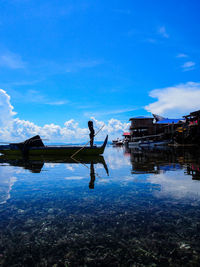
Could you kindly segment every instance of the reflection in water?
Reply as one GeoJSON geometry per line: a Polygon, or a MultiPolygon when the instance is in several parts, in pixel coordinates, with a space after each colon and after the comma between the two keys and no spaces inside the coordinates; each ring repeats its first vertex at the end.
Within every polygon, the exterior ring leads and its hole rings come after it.
{"type": "Polygon", "coordinates": [[[3,175],[5,173],[1,172],[0,177],[0,204],[4,204],[10,197],[10,191],[11,191],[13,186],[17,179],[15,178],[17,177],[10,176],[12,177],[8,177],[3,175]]]}
{"type": "Polygon", "coordinates": [[[192,179],[196,180],[200,180],[200,165],[198,165],[191,163],[193,164],[188,164],[187,167],[187,174],[192,176],[192,179]]]}
{"type": "Polygon", "coordinates": [[[146,177],[146,181],[150,182],[152,184],[158,184],[160,190],[155,192],[156,197],[170,196],[174,198],[200,198],[200,183],[195,183],[188,179],[186,175],[191,175],[193,180],[199,180],[200,160],[200,151],[196,149],[195,150],[189,149],[184,150],[182,149],[167,148],[163,149],[126,149],[124,153],[129,153],[130,159],[132,166],[132,174],[153,174],[146,177]]]}
{"type": "Polygon", "coordinates": [[[40,173],[45,163],[49,163],[53,164],[57,163],[72,164],[81,164],[87,168],[86,164],[90,164],[90,180],[89,187],[90,189],[94,189],[95,176],[96,174],[94,168],[94,164],[98,164],[98,163],[102,164],[108,176],[109,176],[109,173],[108,168],[103,156],[98,156],[79,158],[74,159],[70,157],[54,157],[50,156],[46,157],[39,158],[41,157],[33,157],[28,159],[20,158],[16,158],[12,156],[8,157],[9,156],[1,156],[0,159],[0,164],[8,164],[12,166],[22,167],[23,168],[29,170],[33,173],[40,173]]]}
{"type": "Polygon", "coordinates": [[[130,159],[132,166],[132,173],[153,173],[157,174],[162,172],[171,170],[182,169],[182,168],[187,169],[187,174],[193,176],[193,178],[198,177],[199,172],[200,168],[200,150],[196,150],[186,149],[188,150],[170,148],[158,149],[151,149],[153,150],[147,149],[130,149],[126,148],[125,152],[127,156],[129,152],[130,159]]]}
{"type": "Polygon", "coordinates": [[[81,159],[71,160],[73,159],[31,158],[29,161],[0,157],[0,189],[4,190],[2,185],[12,177],[16,178],[9,192],[10,198],[0,206],[0,266],[7,266],[163,266],[198,266],[200,259],[200,247],[199,243],[200,235],[200,183],[197,179],[199,167],[199,155],[197,151],[183,150],[138,150],[138,151],[118,149],[107,147],[104,157],[81,159]],[[109,167],[109,179],[107,176],[109,167]]]}
{"type": "Polygon", "coordinates": [[[89,184],[89,188],[92,189],[94,189],[95,175],[94,166],[93,162],[91,162],[90,167],[90,175],[91,179],[89,184]]]}

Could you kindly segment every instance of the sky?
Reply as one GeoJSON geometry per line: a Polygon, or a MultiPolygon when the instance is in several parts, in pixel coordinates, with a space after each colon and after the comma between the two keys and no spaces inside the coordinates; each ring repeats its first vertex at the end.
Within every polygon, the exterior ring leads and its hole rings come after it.
{"type": "Polygon", "coordinates": [[[196,0],[170,0],[166,1],[152,0],[127,0],[123,1],[113,0],[66,0],[59,1],[47,0],[0,0],[0,97],[0,140],[18,140],[38,134],[51,140],[73,141],[86,140],[88,135],[87,122],[91,117],[95,124],[96,130],[105,125],[98,138],[103,139],[105,134],[109,133],[110,139],[119,136],[129,128],[129,118],[142,115],[149,116],[153,113],[171,118],[180,118],[192,111],[200,109],[200,81],[199,77],[200,65],[200,19],[199,15],[200,7],[200,2],[196,0]]]}

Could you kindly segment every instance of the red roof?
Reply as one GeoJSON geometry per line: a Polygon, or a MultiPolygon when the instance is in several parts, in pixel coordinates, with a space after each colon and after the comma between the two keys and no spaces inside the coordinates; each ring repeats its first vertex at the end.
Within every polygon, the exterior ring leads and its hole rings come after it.
{"type": "Polygon", "coordinates": [[[130,136],[130,133],[129,132],[125,132],[124,131],[123,136],[130,136]]]}

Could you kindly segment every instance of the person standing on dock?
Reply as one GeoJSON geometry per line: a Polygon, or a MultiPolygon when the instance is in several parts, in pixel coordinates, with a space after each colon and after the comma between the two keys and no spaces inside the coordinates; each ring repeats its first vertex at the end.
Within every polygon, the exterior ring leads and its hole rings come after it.
{"type": "Polygon", "coordinates": [[[90,138],[90,146],[93,147],[95,132],[93,126],[93,121],[88,121],[88,125],[90,132],[89,136],[90,138]]]}

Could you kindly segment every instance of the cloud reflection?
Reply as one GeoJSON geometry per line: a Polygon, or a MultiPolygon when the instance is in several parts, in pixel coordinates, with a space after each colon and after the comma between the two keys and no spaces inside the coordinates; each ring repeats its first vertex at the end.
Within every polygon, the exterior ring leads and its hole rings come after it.
{"type": "Polygon", "coordinates": [[[172,197],[176,199],[189,198],[193,199],[200,198],[200,185],[199,181],[192,180],[190,176],[186,176],[183,171],[184,170],[177,170],[175,171],[168,172],[162,173],[160,173],[156,175],[152,175],[148,176],[147,181],[153,184],[159,184],[160,186],[160,191],[156,191],[155,193],[157,197],[172,197]]]}
{"type": "Polygon", "coordinates": [[[13,186],[17,180],[17,178],[13,174],[17,172],[13,172],[13,168],[10,168],[6,166],[5,168],[3,167],[1,167],[0,182],[0,204],[2,204],[6,203],[9,198],[10,200],[10,193],[12,189],[13,186]]]}

